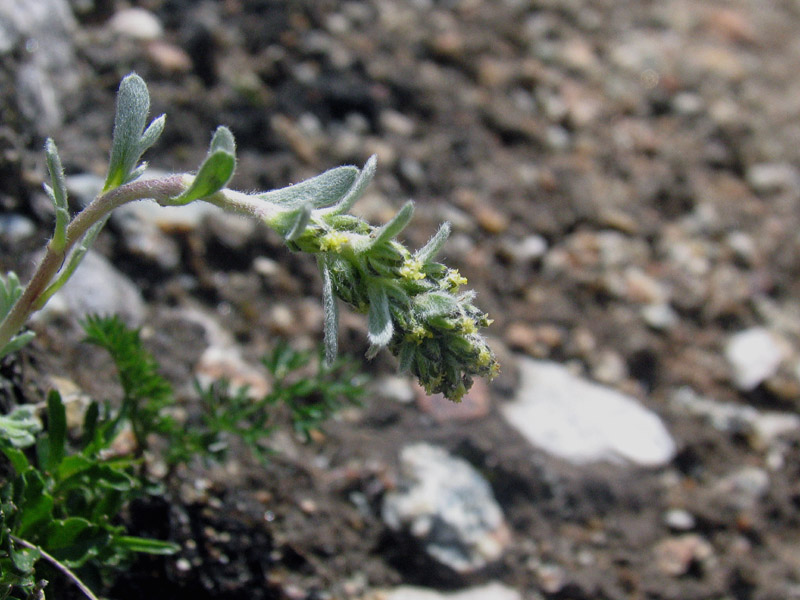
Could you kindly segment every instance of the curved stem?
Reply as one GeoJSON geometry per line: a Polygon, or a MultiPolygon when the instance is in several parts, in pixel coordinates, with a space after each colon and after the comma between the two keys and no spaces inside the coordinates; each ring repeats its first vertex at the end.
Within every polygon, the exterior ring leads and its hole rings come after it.
{"type": "Polygon", "coordinates": [[[74,583],[85,596],[91,600],[99,600],[97,596],[91,591],[73,571],[39,547],[21,538],[11,535],[10,537],[13,542],[28,549],[37,550],[43,558],[74,583]]]}
{"type": "Polygon", "coordinates": [[[48,243],[45,254],[38,265],[29,283],[0,326],[0,349],[21,330],[32,313],[39,308],[37,302],[61,268],[65,259],[72,248],[87,232],[92,226],[100,221],[116,208],[130,202],[145,199],[153,199],[159,202],[165,202],[181,193],[187,185],[186,177],[179,174],[151,180],[138,180],[119,187],[99,196],[75,217],[66,229],[65,242],[62,248],[55,248],[52,243],[48,243]]]}

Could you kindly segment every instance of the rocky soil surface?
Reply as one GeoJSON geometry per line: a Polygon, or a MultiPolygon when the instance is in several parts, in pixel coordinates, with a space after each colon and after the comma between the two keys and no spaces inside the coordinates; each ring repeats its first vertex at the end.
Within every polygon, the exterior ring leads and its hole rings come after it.
{"type": "MultiPolygon", "coordinates": [[[[363,367],[375,376],[365,407],[346,411],[309,445],[286,433],[275,437],[276,457],[265,469],[244,454],[216,468],[184,471],[167,500],[128,516],[134,528],[181,542],[180,556],[142,561],[106,595],[111,598],[426,600],[785,600],[800,597],[800,77],[800,5],[789,0],[706,1],[520,0],[218,1],[0,0],[0,267],[27,275],[54,219],[41,185],[44,175],[43,140],[51,135],[59,145],[77,209],[102,175],[108,154],[115,91],[121,77],[134,69],[150,84],[154,114],[168,113],[166,133],[147,158],[159,170],[188,170],[199,164],[215,125],[228,124],[238,141],[237,189],[269,189],[378,154],[378,176],[355,211],[380,224],[410,197],[418,203],[408,245],[421,246],[444,219],[454,224],[445,259],[467,277],[496,323],[488,330],[504,371],[490,386],[479,384],[459,407],[423,395],[383,354],[363,367]]],[[[115,215],[77,279],[36,322],[36,343],[1,369],[30,400],[50,385],[99,398],[116,397],[110,365],[80,341],[76,314],[116,311],[138,327],[186,404],[192,402],[192,378],[225,376],[263,391],[271,385],[257,360],[282,335],[300,347],[312,347],[322,339],[320,283],[313,259],[287,251],[277,237],[256,224],[194,206],[172,215],[144,203],[115,215]]],[[[363,317],[342,314],[341,348],[359,357],[367,348],[363,317]]]]}

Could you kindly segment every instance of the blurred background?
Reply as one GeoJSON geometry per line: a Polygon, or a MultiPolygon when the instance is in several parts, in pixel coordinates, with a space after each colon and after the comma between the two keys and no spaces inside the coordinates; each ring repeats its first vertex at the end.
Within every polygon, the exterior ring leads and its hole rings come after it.
{"type": "MultiPolygon", "coordinates": [[[[424,395],[385,353],[363,366],[374,378],[364,407],[347,410],[306,445],[288,434],[275,436],[276,458],[264,469],[243,455],[210,470],[187,470],[166,504],[151,514],[186,550],[178,557],[140,564],[108,597],[153,597],[406,600],[672,599],[769,600],[800,598],[800,418],[800,209],[800,4],[791,0],[512,0],[222,1],[0,0],[0,267],[27,274],[52,225],[52,209],[42,189],[44,137],[53,136],[59,147],[76,209],[94,193],[106,167],[117,85],[134,70],[150,85],[153,116],[167,112],[166,132],[146,157],[157,171],[187,171],[199,165],[215,126],[229,125],[239,145],[235,189],[264,190],[288,185],[332,167],[378,157],[378,176],[353,211],[379,225],[409,198],[417,201],[415,219],[403,236],[410,247],[420,247],[445,219],[455,230],[442,255],[478,292],[477,303],[496,320],[487,331],[503,371],[489,386],[480,381],[458,407],[424,395]]],[[[95,398],[114,396],[113,380],[81,345],[75,314],[115,311],[136,326],[188,403],[194,378],[226,377],[261,391],[271,386],[257,359],[282,336],[301,348],[314,347],[323,337],[319,276],[311,257],[291,254],[266,228],[198,205],[170,214],[142,202],[115,215],[77,279],[40,320],[24,373],[33,387],[68,385],[95,398]]],[[[342,311],[341,350],[360,357],[367,348],[364,317],[342,311]]]]}

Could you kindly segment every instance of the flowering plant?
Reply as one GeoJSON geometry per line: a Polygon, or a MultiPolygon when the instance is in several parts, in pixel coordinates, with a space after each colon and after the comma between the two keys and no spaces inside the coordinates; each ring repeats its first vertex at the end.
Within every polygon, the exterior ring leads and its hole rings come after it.
{"type": "Polygon", "coordinates": [[[451,230],[446,222],[426,245],[413,253],[395,238],[412,219],[413,203],[408,201],[391,221],[378,228],[348,213],[375,175],[376,157],[370,158],[362,170],[352,166],[339,167],[295,185],[267,192],[243,193],[226,187],[236,169],[235,142],[231,131],[222,125],[214,132],[207,156],[195,174],[176,174],[154,179],[141,179],[146,167],[141,155],[159,138],[165,123],[164,114],[147,124],[150,100],[145,81],[131,73],[120,83],[108,173],[101,194],[74,217],[70,215],[61,162],[54,142],[48,139],[45,149],[51,184],[44,186],[54,205],[56,218],[54,233],[29,284],[23,289],[13,272],[0,279],[0,357],[17,350],[31,339],[33,333],[22,331],[29,316],[46,302],[69,278],[115,207],[137,200],[152,199],[164,206],[178,206],[201,200],[230,211],[256,218],[280,234],[292,250],[315,254],[322,274],[326,357],[331,362],[337,353],[337,297],[368,318],[369,358],[386,346],[399,358],[400,368],[414,373],[428,393],[439,393],[458,401],[470,387],[475,376],[493,377],[499,371],[495,358],[479,330],[492,321],[473,304],[474,292],[459,290],[467,281],[458,271],[434,261],[451,230]]]}

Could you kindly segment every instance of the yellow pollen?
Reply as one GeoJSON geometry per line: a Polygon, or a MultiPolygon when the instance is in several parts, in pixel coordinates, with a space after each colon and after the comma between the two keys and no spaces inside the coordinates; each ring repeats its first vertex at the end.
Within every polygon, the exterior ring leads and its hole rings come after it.
{"type": "Polygon", "coordinates": [[[425,274],[422,272],[423,262],[417,259],[411,258],[406,260],[405,259],[403,266],[399,269],[399,273],[404,279],[411,280],[420,280],[425,278],[425,274]]]}
{"type": "Polygon", "coordinates": [[[468,282],[467,278],[463,277],[457,269],[449,269],[447,276],[447,280],[454,288],[458,288],[459,286],[467,284],[468,282]]]}
{"type": "Polygon", "coordinates": [[[323,251],[341,252],[342,247],[349,242],[349,237],[344,233],[336,231],[333,231],[323,236],[320,242],[320,250],[323,251]]]}

